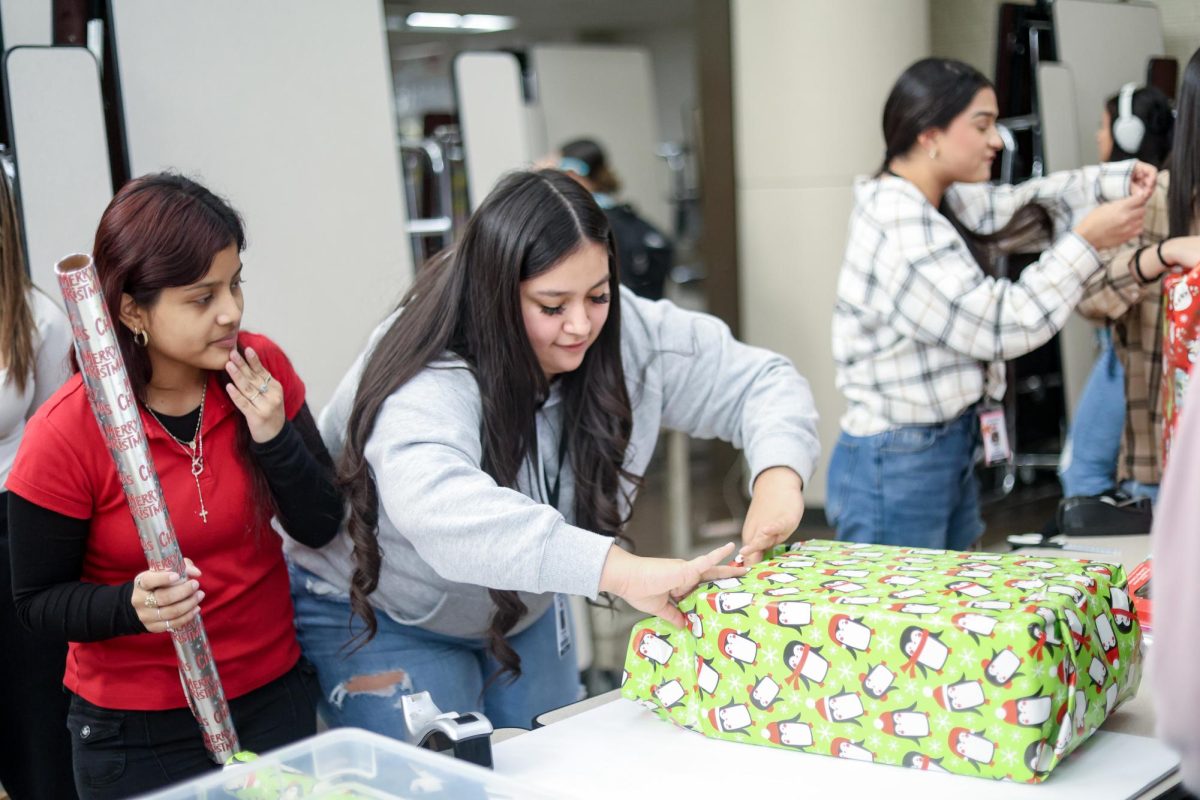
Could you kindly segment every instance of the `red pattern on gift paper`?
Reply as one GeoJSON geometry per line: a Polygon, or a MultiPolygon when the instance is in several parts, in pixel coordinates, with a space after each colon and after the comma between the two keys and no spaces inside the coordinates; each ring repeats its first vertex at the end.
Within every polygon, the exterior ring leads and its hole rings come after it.
{"type": "Polygon", "coordinates": [[[1043,627],[1039,632],[1036,642],[1028,652],[1029,656],[1035,656],[1038,661],[1042,660],[1045,647],[1047,640],[1047,633],[1043,627]]]}
{"type": "Polygon", "coordinates": [[[800,681],[802,676],[801,673],[811,649],[807,644],[804,644],[798,658],[797,663],[789,677],[785,679],[785,682],[795,689],[799,688],[800,681]]]}
{"type": "Polygon", "coordinates": [[[1192,270],[1184,273],[1172,273],[1163,278],[1162,404],[1163,434],[1163,465],[1166,465],[1171,441],[1177,422],[1182,398],[1191,372],[1191,367],[1200,351],[1200,299],[1200,272],[1192,270]]]}
{"type": "Polygon", "coordinates": [[[924,630],[916,630],[916,635],[917,639],[914,651],[906,663],[901,666],[901,671],[907,671],[910,677],[915,677],[918,660],[925,646],[930,638],[929,632],[924,630]]]}

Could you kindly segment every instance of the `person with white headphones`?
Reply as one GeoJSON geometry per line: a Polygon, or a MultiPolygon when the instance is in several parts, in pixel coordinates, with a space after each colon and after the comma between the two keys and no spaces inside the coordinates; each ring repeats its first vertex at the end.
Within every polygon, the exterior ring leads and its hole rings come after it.
{"type": "MultiPolygon", "coordinates": [[[[1107,324],[1096,330],[1098,356],[1071,419],[1071,429],[1060,460],[1059,474],[1064,496],[1106,496],[1118,500],[1117,467],[1125,416],[1125,375],[1112,343],[1112,330],[1107,324]]],[[[1171,150],[1174,121],[1170,100],[1159,89],[1128,83],[1106,101],[1096,138],[1099,158],[1103,162],[1122,161],[1133,157],[1163,169],[1171,150]]]]}
{"type": "MultiPolygon", "coordinates": [[[[1196,51],[1186,67],[1177,101],[1173,132],[1171,110],[1157,90],[1127,86],[1110,102],[1105,115],[1112,120],[1111,131],[1097,133],[1102,157],[1111,137],[1111,158],[1126,157],[1127,147],[1134,146],[1152,163],[1151,145],[1168,152],[1147,205],[1142,236],[1116,253],[1086,287],[1078,309],[1085,317],[1111,323],[1116,334],[1112,337],[1116,355],[1123,370],[1124,414],[1109,424],[1087,421],[1089,412],[1083,399],[1073,429],[1087,433],[1074,439],[1071,462],[1081,460],[1085,451],[1104,437],[1103,426],[1120,432],[1115,484],[1125,495],[1156,498],[1163,468],[1161,402],[1162,329],[1160,321],[1161,285],[1158,279],[1168,268],[1190,269],[1200,261],[1200,220],[1194,201],[1200,180],[1200,51],[1196,51]],[[1147,111],[1156,104],[1158,111],[1147,111]]],[[[1110,448],[1109,458],[1118,452],[1110,448]]]]}

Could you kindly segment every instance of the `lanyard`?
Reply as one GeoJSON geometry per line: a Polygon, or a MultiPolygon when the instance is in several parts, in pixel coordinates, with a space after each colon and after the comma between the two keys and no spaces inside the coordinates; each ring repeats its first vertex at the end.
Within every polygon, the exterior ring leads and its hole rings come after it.
{"type": "Polygon", "coordinates": [[[560,496],[561,478],[567,450],[567,438],[566,431],[562,430],[559,443],[557,466],[553,484],[550,484],[539,449],[538,461],[540,476],[545,500],[551,506],[557,509],[560,496]]]}

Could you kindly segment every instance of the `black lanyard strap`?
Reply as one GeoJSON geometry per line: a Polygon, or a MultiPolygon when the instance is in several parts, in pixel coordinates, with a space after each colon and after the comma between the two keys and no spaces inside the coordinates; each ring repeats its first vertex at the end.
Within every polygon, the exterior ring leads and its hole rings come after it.
{"type": "Polygon", "coordinates": [[[546,500],[551,507],[558,508],[559,503],[562,473],[567,451],[567,436],[565,430],[561,432],[558,451],[558,456],[555,475],[553,484],[550,484],[543,462],[542,477],[546,500]]]}

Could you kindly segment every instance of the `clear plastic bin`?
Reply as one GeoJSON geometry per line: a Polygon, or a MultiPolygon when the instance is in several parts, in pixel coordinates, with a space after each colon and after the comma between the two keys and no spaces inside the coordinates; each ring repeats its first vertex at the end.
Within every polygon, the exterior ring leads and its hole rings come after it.
{"type": "Polygon", "coordinates": [[[255,761],[213,773],[146,796],[141,800],[267,800],[409,800],[551,800],[551,796],[472,764],[363,730],[344,728],[323,733],[265,755],[255,761]]]}

